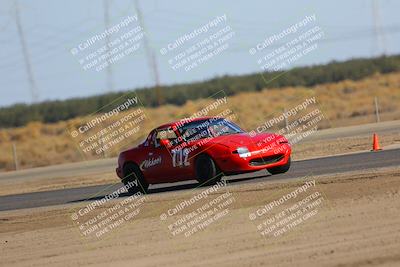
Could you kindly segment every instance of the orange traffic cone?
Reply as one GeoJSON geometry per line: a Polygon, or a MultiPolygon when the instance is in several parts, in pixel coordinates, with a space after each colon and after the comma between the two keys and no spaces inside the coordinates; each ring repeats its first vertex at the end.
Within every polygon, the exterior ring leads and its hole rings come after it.
{"type": "Polygon", "coordinates": [[[371,151],[377,151],[382,150],[379,145],[378,135],[374,133],[373,136],[373,147],[371,151]]]}

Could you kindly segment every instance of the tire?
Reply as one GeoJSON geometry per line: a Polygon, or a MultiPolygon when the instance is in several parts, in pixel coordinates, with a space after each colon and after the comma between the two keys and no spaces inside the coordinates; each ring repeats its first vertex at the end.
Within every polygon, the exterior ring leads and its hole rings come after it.
{"type": "Polygon", "coordinates": [[[195,164],[196,178],[200,184],[205,185],[212,185],[220,181],[221,181],[222,176],[223,174],[215,163],[213,159],[209,156],[205,154],[200,154],[196,159],[195,164]]]}
{"type": "Polygon", "coordinates": [[[138,192],[147,193],[147,192],[149,185],[145,180],[141,171],[137,165],[133,163],[128,163],[124,165],[123,171],[124,177],[122,181],[125,186],[127,186],[129,182],[134,182],[136,179],[138,182],[138,186],[129,187],[127,191],[131,194],[134,194],[138,192]]]}
{"type": "Polygon", "coordinates": [[[271,168],[267,169],[268,171],[269,172],[274,175],[274,174],[278,174],[287,172],[290,168],[291,163],[291,159],[289,156],[288,162],[284,165],[271,168]]]}

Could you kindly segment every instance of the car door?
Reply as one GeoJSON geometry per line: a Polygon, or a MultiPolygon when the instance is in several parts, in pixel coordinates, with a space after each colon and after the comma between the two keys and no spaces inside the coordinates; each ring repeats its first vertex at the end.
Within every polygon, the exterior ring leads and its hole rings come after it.
{"type": "Polygon", "coordinates": [[[153,131],[150,137],[149,145],[149,149],[144,161],[140,164],[140,168],[144,174],[146,178],[149,183],[158,183],[173,182],[179,180],[180,172],[179,174],[179,169],[175,168],[176,163],[174,161],[176,159],[169,148],[160,144],[161,139],[166,139],[171,140],[176,138],[176,134],[172,130],[171,128],[161,128],[153,131]]]}

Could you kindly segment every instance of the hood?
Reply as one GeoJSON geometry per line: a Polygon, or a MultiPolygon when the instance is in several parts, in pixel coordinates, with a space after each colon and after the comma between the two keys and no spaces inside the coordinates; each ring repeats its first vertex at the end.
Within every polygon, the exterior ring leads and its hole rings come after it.
{"type": "Polygon", "coordinates": [[[269,144],[274,143],[278,140],[280,136],[272,133],[267,133],[259,134],[252,136],[247,133],[239,133],[241,134],[236,134],[220,136],[213,138],[210,142],[212,143],[224,145],[228,147],[236,149],[238,147],[243,146],[247,147],[251,150],[257,150],[269,144]]]}

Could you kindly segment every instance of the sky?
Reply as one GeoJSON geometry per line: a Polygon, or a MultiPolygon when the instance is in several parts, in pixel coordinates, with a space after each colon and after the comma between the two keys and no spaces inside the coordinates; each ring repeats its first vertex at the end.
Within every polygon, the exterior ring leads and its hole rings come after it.
{"type": "MultiPolygon", "coordinates": [[[[143,0],[139,1],[117,0],[109,0],[106,4],[99,0],[72,0],[68,1],[54,0],[1,0],[0,5],[0,79],[1,92],[0,106],[7,106],[17,103],[24,103],[89,96],[112,91],[119,91],[155,85],[154,66],[157,65],[159,82],[163,85],[200,81],[223,75],[239,75],[260,72],[260,67],[257,63],[257,55],[252,55],[248,52],[270,36],[278,33],[314,14],[316,19],[313,23],[324,32],[316,50],[300,58],[285,68],[326,63],[335,60],[339,61],[360,57],[370,57],[385,54],[400,54],[400,19],[398,15],[400,8],[400,1],[392,0],[288,1],[213,1],[143,0]],[[142,27],[145,37],[138,41],[139,48],[111,65],[111,74],[106,70],[84,69],[80,60],[105,44],[105,39],[98,41],[89,48],[74,55],[71,51],[92,37],[138,14],[138,6],[141,13],[141,18],[108,37],[112,41],[119,38],[125,33],[137,26],[142,27]],[[170,60],[188,47],[201,41],[209,34],[202,33],[181,47],[163,55],[160,51],[183,36],[192,32],[213,20],[225,16],[226,20],[214,28],[218,31],[227,25],[234,34],[228,41],[229,47],[195,68],[187,71],[172,68],[170,60]],[[18,8],[21,27],[27,53],[25,58],[20,35],[18,31],[16,7],[18,8]],[[30,63],[32,76],[35,84],[34,95],[27,69],[27,58],[30,63]],[[107,7],[109,21],[105,22],[105,7],[107,7]]],[[[272,46],[261,53],[276,49],[272,46]]]]}

